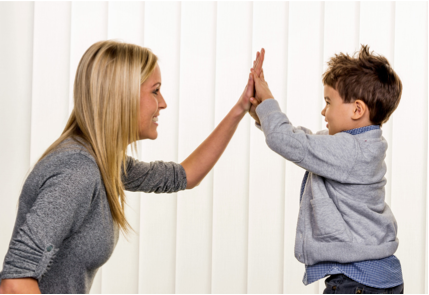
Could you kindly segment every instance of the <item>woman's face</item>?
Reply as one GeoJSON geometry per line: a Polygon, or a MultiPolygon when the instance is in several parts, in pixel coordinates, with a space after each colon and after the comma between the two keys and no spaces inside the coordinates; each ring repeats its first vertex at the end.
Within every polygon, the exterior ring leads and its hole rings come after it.
{"type": "Polygon", "coordinates": [[[161,85],[161,74],[159,66],[157,65],[150,77],[141,85],[140,90],[140,106],[139,129],[139,139],[156,139],[158,135],[157,129],[158,123],[158,118],[160,110],[167,107],[166,103],[160,91],[161,85]]]}

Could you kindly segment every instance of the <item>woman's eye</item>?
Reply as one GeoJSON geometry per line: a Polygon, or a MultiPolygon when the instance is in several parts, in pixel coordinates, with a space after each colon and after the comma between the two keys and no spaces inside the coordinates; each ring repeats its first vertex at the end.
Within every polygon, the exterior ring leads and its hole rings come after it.
{"type": "Polygon", "coordinates": [[[158,94],[159,90],[160,89],[157,89],[153,92],[156,96],[158,94]]]}

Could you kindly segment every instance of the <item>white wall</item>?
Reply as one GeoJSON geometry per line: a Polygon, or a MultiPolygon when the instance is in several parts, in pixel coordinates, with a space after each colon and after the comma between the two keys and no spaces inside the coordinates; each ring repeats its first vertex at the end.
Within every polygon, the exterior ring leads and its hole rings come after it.
{"type": "MultiPolygon", "coordinates": [[[[139,157],[144,161],[161,160],[180,162],[204,140],[238,99],[245,85],[255,52],[263,46],[266,50],[265,75],[275,96],[294,124],[317,130],[323,128],[321,112],[323,102],[321,77],[329,57],[341,51],[352,54],[362,43],[388,58],[402,80],[404,87],[401,103],[382,132],[388,141],[386,202],[390,204],[398,222],[400,246],[396,254],[402,263],[406,293],[427,293],[427,258],[428,102],[428,2],[126,2],[0,2],[0,185],[0,258],[5,256],[15,220],[18,197],[28,170],[42,153],[61,133],[72,107],[72,86],[77,64],[83,53],[94,42],[106,39],[120,39],[151,48],[160,58],[164,95],[169,107],[161,113],[158,140],[141,142],[139,157]]],[[[320,293],[324,286],[322,281],[306,287],[301,283],[304,267],[293,256],[294,236],[298,211],[299,189],[304,171],[273,153],[265,144],[263,134],[254,127],[248,115],[242,122],[224,155],[214,169],[196,189],[169,195],[129,194],[128,219],[138,235],[131,235],[128,242],[122,237],[111,259],[98,273],[92,289],[96,293],[320,293]]]]}

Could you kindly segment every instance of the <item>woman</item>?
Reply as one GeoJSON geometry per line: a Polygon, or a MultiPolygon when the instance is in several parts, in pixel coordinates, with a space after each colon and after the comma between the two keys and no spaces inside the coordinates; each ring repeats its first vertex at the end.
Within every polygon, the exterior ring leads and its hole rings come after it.
{"type": "MultiPolygon", "coordinates": [[[[250,99],[254,90],[253,80],[250,75],[245,90],[237,103],[207,139],[187,158],[181,164],[161,162],[144,163],[126,156],[127,145],[131,144],[135,150],[137,140],[157,138],[157,119],[159,112],[168,107],[160,91],[161,75],[156,56],[150,50],[135,45],[103,40],[91,46],[82,57],[77,70],[74,86],[74,109],[60,138],[52,144],[42,156],[26,180],[20,197],[18,215],[1,275],[0,293],[88,293],[97,270],[110,258],[118,239],[119,230],[128,231],[129,227],[124,212],[125,190],[162,193],[169,193],[196,187],[213,167],[225,149],[241,120],[250,108],[250,99]]],[[[262,54],[256,70],[261,70],[263,59],[262,54]]]]}

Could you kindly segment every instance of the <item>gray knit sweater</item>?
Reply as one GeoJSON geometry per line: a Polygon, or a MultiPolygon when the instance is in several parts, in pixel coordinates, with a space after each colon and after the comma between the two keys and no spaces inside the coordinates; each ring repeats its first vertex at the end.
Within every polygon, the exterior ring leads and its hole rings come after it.
{"type": "Polygon", "coordinates": [[[314,134],[306,128],[293,126],[285,114],[281,112],[278,102],[273,99],[268,99],[259,105],[256,109],[268,146],[274,151],[290,161],[310,172],[302,196],[297,227],[295,245],[295,256],[300,262],[310,265],[327,261],[345,263],[384,258],[394,254],[398,247],[397,224],[390,208],[385,202],[386,166],[384,160],[387,148],[387,144],[380,129],[354,135],[342,132],[330,136],[323,132],[314,134]]]}
{"type": "MultiPolygon", "coordinates": [[[[25,182],[19,200],[19,208],[11,241],[3,265],[3,270],[0,274],[0,279],[16,278],[31,277],[37,279],[42,293],[89,293],[96,272],[110,257],[117,243],[119,229],[113,222],[102,178],[95,160],[82,145],[73,142],[65,148],[63,143],[60,149],[50,154],[36,165],[25,182]]],[[[170,193],[185,189],[187,183],[185,171],[180,164],[159,161],[147,163],[128,157],[126,168],[127,173],[123,175],[123,182],[126,190],[161,193],[170,193]]]]}

